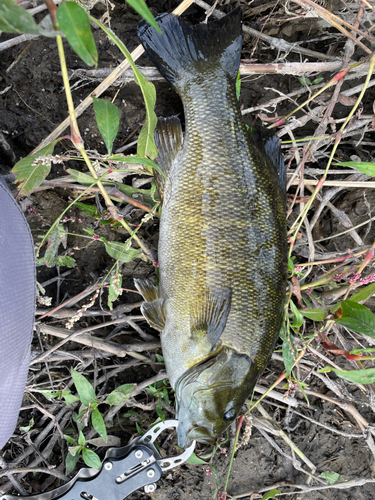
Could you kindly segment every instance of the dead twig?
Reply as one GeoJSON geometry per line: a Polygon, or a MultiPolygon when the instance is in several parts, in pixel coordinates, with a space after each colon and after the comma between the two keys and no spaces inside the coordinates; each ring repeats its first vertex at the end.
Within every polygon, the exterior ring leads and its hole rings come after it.
{"type": "MultiPolygon", "coordinates": [[[[375,483],[375,479],[356,478],[348,481],[320,486],[311,487],[300,484],[287,484],[287,486],[299,489],[298,495],[317,491],[321,491],[329,489],[339,489],[343,490],[365,485],[375,483]]],[[[233,495],[233,498],[237,499],[242,498],[253,495],[258,492],[248,492],[237,495],[233,495]]],[[[296,495],[296,492],[285,492],[274,495],[275,497],[284,496],[289,496],[296,495]]],[[[275,487],[271,486],[264,489],[258,491],[263,492],[269,491],[275,487]]]]}
{"type": "MultiPolygon", "coordinates": [[[[247,26],[243,25],[243,31],[253,36],[266,42],[274,49],[280,52],[284,52],[289,53],[290,51],[302,54],[306,56],[328,61],[335,61],[336,58],[328,55],[304,48],[294,44],[287,42],[283,39],[272,37],[247,26]]],[[[206,10],[210,9],[211,6],[202,0],[194,0],[194,2],[201,7],[206,10]]],[[[215,9],[212,13],[213,17],[220,19],[226,15],[220,11],[215,9]]]]}
{"type": "MultiPolygon", "coordinates": [[[[123,347],[111,342],[102,340],[85,334],[83,333],[95,329],[95,327],[73,331],[48,325],[40,325],[40,331],[43,333],[52,335],[64,339],[64,340],[49,350],[43,353],[40,357],[33,360],[30,364],[35,364],[46,358],[50,352],[53,352],[58,349],[64,344],[69,341],[72,341],[110,353],[119,357],[130,356],[144,361],[151,362],[149,358],[141,354],[142,351],[147,350],[156,349],[160,347],[160,342],[156,341],[150,343],[130,344],[123,347]]],[[[111,322],[107,322],[107,324],[116,324],[126,322],[122,319],[111,322]]],[[[97,325],[101,328],[102,328],[102,325],[97,325]]]]}

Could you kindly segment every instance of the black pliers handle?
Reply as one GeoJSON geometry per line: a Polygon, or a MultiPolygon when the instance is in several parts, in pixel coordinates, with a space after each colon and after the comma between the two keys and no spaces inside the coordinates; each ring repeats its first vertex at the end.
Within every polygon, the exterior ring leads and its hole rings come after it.
{"type": "Polygon", "coordinates": [[[194,451],[195,441],[180,455],[168,458],[162,458],[153,443],[161,432],[169,428],[177,428],[178,420],[167,420],[157,424],[142,436],[136,438],[125,447],[108,449],[100,471],[90,468],[81,469],[73,479],[61,487],[41,494],[21,497],[9,495],[0,496],[0,500],[109,500],[122,500],[139,488],[144,487],[146,493],[150,493],[156,490],[156,483],[160,478],[163,472],[184,463],[194,451]]]}

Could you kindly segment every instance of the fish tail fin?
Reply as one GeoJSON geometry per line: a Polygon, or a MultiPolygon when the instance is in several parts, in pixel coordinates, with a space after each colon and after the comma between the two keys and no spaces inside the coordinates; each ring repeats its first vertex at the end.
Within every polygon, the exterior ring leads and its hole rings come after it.
{"type": "Polygon", "coordinates": [[[218,76],[220,67],[225,75],[234,80],[238,73],[242,40],[242,10],[237,8],[229,14],[219,20],[212,21],[207,24],[202,23],[192,27],[180,18],[171,14],[163,14],[155,18],[163,34],[158,33],[154,28],[144,21],[139,24],[138,31],[138,36],[145,49],[146,53],[169,83],[177,90],[182,89],[185,82],[191,82],[193,78],[202,79],[214,71],[218,76]]]}

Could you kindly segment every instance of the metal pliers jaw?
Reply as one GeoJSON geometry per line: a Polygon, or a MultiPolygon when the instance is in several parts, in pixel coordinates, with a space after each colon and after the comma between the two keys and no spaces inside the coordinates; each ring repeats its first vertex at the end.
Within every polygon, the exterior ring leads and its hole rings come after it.
{"type": "Polygon", "coordinates": [[[173,457],[162,458],[153,443],[164,430],[178,427],[178,420],[167,420],[157,424],[142,436],[136,438],[125,447],[109,449],[106,454],[100,471],[90,468],[81,469],[73,479],[61,487],[41,494],[22,497],[10,495],[0,495],[0,500],[87,500],[122,500],[139,488],[144,487],[145,493],[150,493],[156,490],[156,481],[160,479],[163,472],[182,464],[188,459],[195,449],[195,441],[181,454],[173,457]]]}

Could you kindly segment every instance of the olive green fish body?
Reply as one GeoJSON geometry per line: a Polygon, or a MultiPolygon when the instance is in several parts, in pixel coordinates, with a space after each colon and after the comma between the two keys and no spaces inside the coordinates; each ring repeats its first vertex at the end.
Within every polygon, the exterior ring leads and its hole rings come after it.
{"type": "MultiPolygon", "coordinates": [[[[270,357],[281,326],[285,293],[286,232],[285,211],[285,176],[277,139],[271,138],[266,146],[274,156],[273,164],[261,144],[248,133],[239,112],[235,92],[235,79],[238,69],[241,41],[238,11],[215,25],[217,29],[198,26],[191,28],[173,16],[157,18],[166,38],[168,27],[179,28],[187,40],[189,54],[194,53],[191,40],[196,38],[196,46],[203,43],[203,52],[176,70],[167,65],[167,69],[143,32],[140,37],[148,53],[179,93],[183,102],[186,128],[182,146],[181,132],[177,119],[160,120],[158,126],[159,163],[166,173],[167,179],[158,179],[163,198],[159,243],[160,289],[158,298],[145,308],[145,316],[162,318],[160,325],[163,354],[172,387],[176,388],[180,424],[179,443],[185,446],[189,437],[209,441],[218,436],[239,411],[244,401],[249,395],[270,357]],[[219,53],[207,41],[205,30],[217,35],[219,53]]],[[[148,27],[147,32],[160,42],[162,38],[148,27]]]]}

